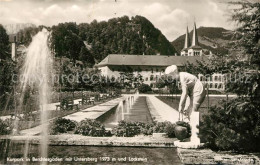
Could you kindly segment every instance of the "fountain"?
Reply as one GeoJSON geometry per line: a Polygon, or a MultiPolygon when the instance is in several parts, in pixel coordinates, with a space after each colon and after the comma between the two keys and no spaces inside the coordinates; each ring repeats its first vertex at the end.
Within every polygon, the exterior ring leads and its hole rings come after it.
{"type": "MultiPolygon", "coordinates": [[[[37,91],[39,99],[39,104],[41,124],[41,131],[42,129],[40,148],[40,156],[47,158],[48,142],[48,116],[46,107],[49,102],[48,98],[50,98],[49,94],[51,93],[50,84],[49,86],[50,80],[50,71],[52,71],[52,60],[51,53],[48,46],[48,42],[50,33],[45,29],[42,30],[32,38],[32,41],[27,50],[21,74],[21,81],[20,85],[21,89],[20,105],[22,105],[23,98],[27,88],[29,87],[34,89],[37,91]]],[[[19,121],[17,118],[15,121],[13,133],[16,135],[19,121]]],[[[25,157],[27,152],[25,151],[25,157]]]]}

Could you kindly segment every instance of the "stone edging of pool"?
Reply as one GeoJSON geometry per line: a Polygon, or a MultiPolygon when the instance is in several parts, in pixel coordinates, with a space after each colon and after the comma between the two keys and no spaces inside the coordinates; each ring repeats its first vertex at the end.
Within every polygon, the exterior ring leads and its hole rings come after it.
{"type": "MultiPolygon", "coordinates": [[[[64,134],[60,134],[62,135],[49,135],[49,145],[75,145],[96,146],[110,146],[131,147],[174,147],[174,141],[178,140],[175,138],[155,137],[149,136],[143,136],[143,135],[132,137],[93,137],[78,135],[64,134]]],[[[9,139],[13,142],[20,143],[24,143],[28,141],[29,141],[30,144],[40,144],[40,142],[41,136],[0,136],[0,140],[9,139]]]]}
{"type": "Polygon", "coordinates": [[[177,152],[180,159],[183,164],[260,164],[260,154],[258,153],[250,153],[242,154],[236,153],[229,151],[223,151],[215,152],[209,149],[189,149],[177,148],[177,152]]]}

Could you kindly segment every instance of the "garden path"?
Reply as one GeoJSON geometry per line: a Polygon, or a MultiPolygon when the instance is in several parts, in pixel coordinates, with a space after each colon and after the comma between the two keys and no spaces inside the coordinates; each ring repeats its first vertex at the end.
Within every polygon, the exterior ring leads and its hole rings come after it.
{"type": "Polygon", "coordinates": [[[124,98],[120,97],[98,105],[88,108],[72,114],[65,116],[64,118],[72,120],[79,122],[87,118],[90,119],[96,119],[119,104],[119,102],[124,98]]]}

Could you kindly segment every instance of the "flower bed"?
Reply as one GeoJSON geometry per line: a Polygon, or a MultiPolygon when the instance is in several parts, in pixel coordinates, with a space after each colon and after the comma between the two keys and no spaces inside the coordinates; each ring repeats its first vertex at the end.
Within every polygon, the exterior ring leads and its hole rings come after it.
{"type": "Polygon", "coordinates": [[[78,123],[74,121],[72,121],[68,119],[58,118],[52,124],[50,133],[53,134],[72,133],[76,134],[80,134],[84,136],[92,136],[101,137],[108,136],[129,137],[133,137],[137,135],[152,135],[153,133],[157,133],[164,134],[166,137],[173,138],[175,137],[176,126],[180,126],[185,127],[187,131],[186,130],[187,139],[190,135],[190,127],[188,123],[182,122],[173,123],[169,122],[156,122],[148,124],[140,122],[127,122],[123,120],[119,122],[117,126],[113,128],[112,132],[105,129],[104,125],[97,121],[96,120],[86,119],[78,123]]]}

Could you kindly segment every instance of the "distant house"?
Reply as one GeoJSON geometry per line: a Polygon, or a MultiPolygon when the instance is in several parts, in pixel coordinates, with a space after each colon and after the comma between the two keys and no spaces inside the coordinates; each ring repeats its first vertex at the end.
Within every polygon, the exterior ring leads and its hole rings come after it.
{"type": "Polygon", "coordinates": [[[97,67],[101,70],[101,74],[105,76],[112,77],[112,76],[116,78],[120,77],[120,73],[125,72],[131,72],[135,75],[139,75],[138,74],[142,75],[143,79],[144,79],[144,83],[149,85],[154,88],[154,83],[155,83],[158,76],[162,76],[163,75],[166,68],[171,65],[177,65],[179,69],[179,70],[183,70],[184,65],[189,61],[191,63],[196,63],[197,60],[200,60],[204,57],[196,56],[187,56],[185,57],[181,56],[177,56],[155,55],[136,55],[110,54],[104,59],[99,63],[95,66],[97,67]]]}

